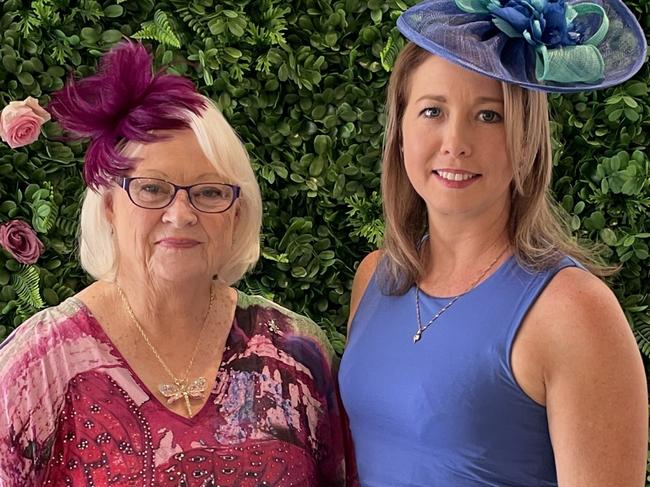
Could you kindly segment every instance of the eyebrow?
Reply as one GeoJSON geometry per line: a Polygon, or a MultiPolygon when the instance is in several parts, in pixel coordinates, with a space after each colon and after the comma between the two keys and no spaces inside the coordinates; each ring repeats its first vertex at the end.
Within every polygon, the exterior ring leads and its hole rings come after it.
{"type": "MultiPolygon", "coordinates": [[[[156,177],[164,179],[170,177],[165,173],[155,169],[146,169],[142,171],[146,174],[142,177],[156,177]]],[[[214,178],[218,179],[224,177],[215,172],[210,172],[206,173],[202,173],[195,178],[199,180],[206,179],[214,179],[214,178]]]]}
{"type": "Polygon", "coordinates": [[[197,179],[218,178],[222,178],[224,177],[223,175],[219,175],[215,170],[214,172],[210,172],[201,174],[197,176],[197,179]]]}
{"type": "MultiPolygon", "coordinates": [[[[444,103],[448,102],[446,96],[426,94],[422,96],[416,100],[416,103],[425,100],[431,100],[438,101],[444,103]]],[[[486,97],[484,96],[483,97],[479,97],[474,101],[478,104],[487,103],[503,104],[504,102],[503,98],[486,97]]]]}

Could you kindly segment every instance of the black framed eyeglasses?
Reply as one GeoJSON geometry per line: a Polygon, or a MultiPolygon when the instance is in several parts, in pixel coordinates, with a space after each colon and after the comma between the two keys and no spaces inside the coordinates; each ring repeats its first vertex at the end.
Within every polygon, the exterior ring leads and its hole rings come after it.
{"type": "Polygon", "coordinates": [[[127,193],[130,199],[136,206],[147,209],[163,209],[173,202],[179,190],[185,190],[192,206],[199,211],[209,213],[219,213],[227,211],[241,194],[240,186],[223,183],[206,182],[186,186],[178,185],[162,179],[142,177],[129,177],[125,178],[117,178],[117,182],[127,193]]]}

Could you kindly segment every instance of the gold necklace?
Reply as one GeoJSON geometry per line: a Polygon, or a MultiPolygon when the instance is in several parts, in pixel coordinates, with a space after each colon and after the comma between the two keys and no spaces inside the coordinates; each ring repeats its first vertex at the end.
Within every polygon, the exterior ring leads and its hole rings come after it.
{"type": "Polygon", "coordinates": [[[447,303],[423,326],[421,321],[421,317],[419,297],[420,289],[416,282],[415,288],[417,327],[417,331],[413,337],[413,344],[417,343],[421,339],[424,332],[448,309],[461,297],[471,291],[494,266],[499,259],[503,256],[508,247],[506,246],[499,254],[470,285],[465,291],[455,296],[447,303]]]}
{"type": "Polygon", "coordinates": [[[214,300],[214,290],[212,284],[210,287],[210,299],[208,309],[204,317],[202,326],[195,346],[189,362],[183,374],[182,379],[177,378],[167,365],[153,345],[135,316],[133,311],[121,287],[116,282],[116,286],[124,306],[132,322],[155,357],[172,380],[171,384],[162,383],[158,385],[159,392],[167,399],[167,403],[171,404],[180,399],[183,398],[190,418],[193,415],[191,405],[189,400],[203,398],[207,384],[207,379],[201,376],[191,381],[188,380],[188,376],[193,366],[196,355],[214,300]]]}

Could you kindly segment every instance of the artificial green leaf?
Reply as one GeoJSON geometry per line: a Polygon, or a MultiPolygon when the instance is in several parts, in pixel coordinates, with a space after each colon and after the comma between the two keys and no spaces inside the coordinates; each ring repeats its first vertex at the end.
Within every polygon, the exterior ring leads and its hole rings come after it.
{"type": "Polygon", "coordinates": [[[124,11],[123,7],[120,5],[110,5],[104,9],[104,13],[107,17],[112,18],[114,18],[122,16],[124,11]]]}

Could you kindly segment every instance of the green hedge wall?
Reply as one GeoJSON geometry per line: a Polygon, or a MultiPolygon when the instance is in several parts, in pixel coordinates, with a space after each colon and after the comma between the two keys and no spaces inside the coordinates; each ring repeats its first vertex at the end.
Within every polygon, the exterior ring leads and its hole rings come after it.
{"type": "MultiPolygon", "coordinates": [[[[186,1],[146,2],[41,0],[33,2],[8,1],[2,7],[1,27],[0,105],[32,95],[47,103],[49,93],[61,87],[67,74],[88,75],[100,54],[124,36],[150,40],[159,65],[192,77],[203,92],[215,99],[248,146],[261,184],[265,203],[263,256],[255,272],[244,284],[310,315],[325,327],[340,351],[354,264],[381,240],[379,165],[384,117],[382,109],[388,72],[403,41],[393,27],[396,16],[413,1],[294,1],[291,6],[279,1],[186,1]]],[[[648,233],[646,210],[650,204],[648,145],[650,117],[647,82],[650,78],[647,66],[637,77],[620,88],[596,93],[552,98],[556,172],[555,193],[570,215],[575,236],[604,243],[609,261],[623,264],[623,270],[612,282],[635,330],[641,349],[650,356],[648,233]]],[[[46,137],[31,146],[15,150],[0,144],[0,222],[19,217],[31,222],[48,249],[36,265],[26,269],[4,253],[0,256],[0,337],[40,307],[57,303],[89,282],[76,263],[76,225],[82,185],[79,172],[84,147],[78,143],[63,143],[55,123],[45,126],[46,137]]],[[[647,27],[650,23],[647,2],[630,3],[647,27]]]]}
{"type": "MultiPolygon", "coordinates": [[[[50,92],[61,87],[67,74],[84,75],[92,72],[99,55],[123,37],[140,38],[151,44],[158,65],[193,78],[202,92],[214,99],[245,142],[261,185],[264,202],[263,255],[256,269],[241,285],[313,317],[327,332],[338,352],[342,352],[350,289],[356,263],[380,242],[382,230],[379,190],[380,154],[385,117],[382,111],[388,74],[403,42],[394,27],[396,17],[415,0],[223,0],[140,0],[127,2],[123,0],[5,0],[0,8],[0,105],[32,95],[46,105],[50,92]]],[[[570,223],[577,238],[601,242],[609,262],[622,264],[622,271],[611,281],[646,357],[650,357],[650,265],[649,252],[650,162],[647,149],[650,138],[649,69],[647,65],[635,78],[619,88],[593,93],[551,97],[555,155],[555,195],[571,216],[570,223]]],[[[76,263],[76,230],[83,185],[79,174],[84,145],[62,142],[55,123],[45,125],[45,137],[28,147],[14,150],[0,143],[0,223],[16,217],[30,222],[47,248],[37,264],[25,267],[0,251],[0,339],[39,308],[60,302],[90,282],[76,263]]],[[[646,0],[631,0],[627,3],[650,33],[650,3],[646,0]]]]}

